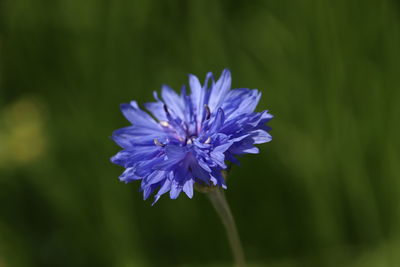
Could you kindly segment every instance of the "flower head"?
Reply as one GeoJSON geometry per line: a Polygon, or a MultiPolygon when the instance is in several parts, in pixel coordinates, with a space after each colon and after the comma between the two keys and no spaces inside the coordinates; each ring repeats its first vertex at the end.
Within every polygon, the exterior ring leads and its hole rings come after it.
{"type": "Polygon", "coordinates": [[[119,179],[127,183],[136,180],[141,180],[141,189],[146,200],[156,190],[154,203],[165,193],[169,192],[171,200],[177,198],[182,191],[191,199],[193,195],[193,187],[195,183],[206,185],[220,186],[226,190],[226,184],[221,172],[227,168],[226,161],[237,163],[236,155],[249,153],[256,154],[260,150],[253,145],[271,141],[271,137],[268,132],[270,129],[266,124],[273,116],[266,111],[254,112],[261,96],[260,91],[241,88],[231,90],[231,75],[228,70],[224,70],[220,78],[215,82],[212,73],[208,73],[202,86],[197,77],[189,74],[190,95],[183,86],[180,96],[167,86],[162,87],[161,98],[154,92],[155,102],[151,102],[144,105],[149,113],[142,110],[135,101],[125,104],[121,104],[121,110],[123,114],[132,125],[114,131],[112,138],[123,149],[110,159],[114,163],[123,166],[125,170],[119,179]]]}

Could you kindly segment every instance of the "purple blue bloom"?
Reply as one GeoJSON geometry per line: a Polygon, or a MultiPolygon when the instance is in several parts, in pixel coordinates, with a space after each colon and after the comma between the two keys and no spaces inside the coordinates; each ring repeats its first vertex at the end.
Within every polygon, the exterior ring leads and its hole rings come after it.
{"type": "Polygon", "coordinates": [[[124,182],[128,183],[137,180],[141,180],[141,189],[146,200],[156,190],[154,203],[164,194],[168,192],[171,199],[176,199],[182,191],[192,199],[194,184],[219,186],[226,189],[226,184],[222,173],[227,167],[226,162],[239,163],[235,156],[248,153],[255,154],[260,151],[255,145],[271,141],[270,128],[266,124],[273,116],[266,111],[254,112],[262,94],[256,89],[252,90],[244,88],[231,90],[231,75],[229,70],[224,70],[219,79],[215,82],[212,73],[207,74],[202,86],[197,77],[189,74],[190,95],[183,86],[180,95],[167,86],[163,86],[161,92],[161,98],[154,92],[155,102],[151,102],[144,105],[148,112],[141,109],[134,100],[129,103],[121,104],[121,110],[126,119],[133,125],[113,131],[112,139],[123,149],[110,159],[114,163],[122,166],[126,169],[119,178],[124,182]]]}

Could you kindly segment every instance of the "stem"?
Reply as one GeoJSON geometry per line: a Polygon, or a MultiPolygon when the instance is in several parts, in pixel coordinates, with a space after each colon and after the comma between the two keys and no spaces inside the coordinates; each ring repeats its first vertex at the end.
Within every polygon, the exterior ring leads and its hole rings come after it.
{"type": "Polygon", "coordinates": [[[244,255],[242,247],[236,226],[233,216],[225,196],[224,192],[218,187],[214,187],[214,188],[206,193],[219,216],[226,230],[232,252],[235,262],[235,266],[240,267],[245,267],[245,262],[244,255]]]}

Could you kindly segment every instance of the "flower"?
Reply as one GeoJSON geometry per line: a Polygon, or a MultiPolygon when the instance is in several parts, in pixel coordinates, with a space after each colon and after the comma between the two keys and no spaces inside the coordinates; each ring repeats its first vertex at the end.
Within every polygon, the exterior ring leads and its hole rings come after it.
{"type": "Polygon", "coordinates": [[[197,77],[189,74],[189,81],[191,92],[189,95],[183,86],[180,96],[167,86],[162,87],[161,98],[154,92],[155,102],[146,103],[144,106],[150,113],[143,111],[134,100],[129,103],[121,104],[121,110],[126,119],[133,125],[113,131],[112,138],[123,150],[111,158],[112,163],[123,166],[125,170],[119,178],[123,182],[127,183],[137,180],[141,180],[141,189],[146,200],[158,188],[153,204],[164,194],[169,192],[171,199],[176,199],[182,191],[192,199],[194,184],[219,186],[226,189],[226,185],[222,173],[227,167],[225,161],[237,163],[236,155],[249,153],[256,154],[260,150],[253,145],[271,141],[270,129],[266,124],[273,116],[266,111],[260,112],[254,112],[262,94],[256,89],[252,90],[243,88],[231,90],[231,75],[229,70],[224,70],[220,78],[215,82],[212,73],[206,74],[205,84],[201,85],[197,77]]]}

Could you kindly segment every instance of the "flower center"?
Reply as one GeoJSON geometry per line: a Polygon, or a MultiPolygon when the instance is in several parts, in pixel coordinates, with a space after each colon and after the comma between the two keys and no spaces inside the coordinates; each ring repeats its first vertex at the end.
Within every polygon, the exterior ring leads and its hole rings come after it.
{"type": "MultiPolygon", "coordinates": [[[[179,141],[184,145],[192,145],[200,132],[202,127],[203,122],[210,119],[211,115],[211,110],[207,104],[204,105],[204,109],[202,113],[197,117],[190,123],[182,120],[183,118],[176,117],[172,117],[168,107],[164,103],[164,109],[166,116],[166,120],[162,120],[158,122],[170,136],[174,139],[179,141]]],[[[154,140],[154,144],[163,147],[166,145],[155,138],[154,140]]],[[[212,142],[210,137],[204,141],[204,144],[208,144],[212,142]]]]}

